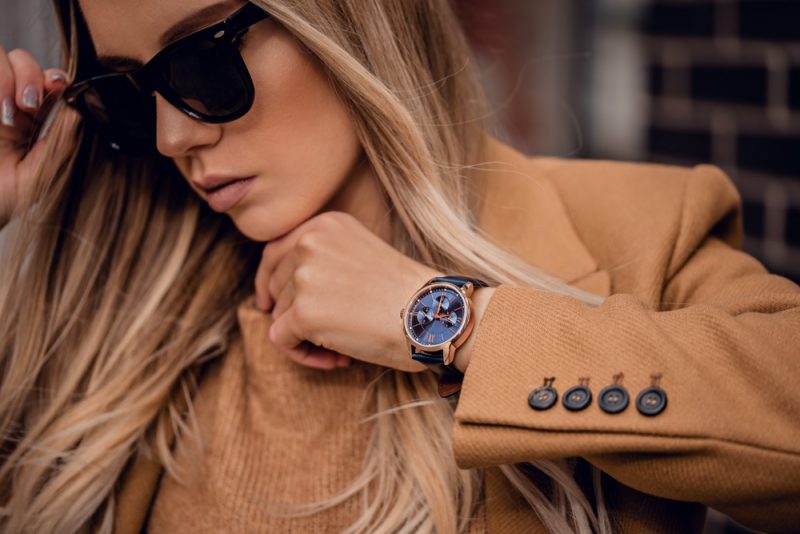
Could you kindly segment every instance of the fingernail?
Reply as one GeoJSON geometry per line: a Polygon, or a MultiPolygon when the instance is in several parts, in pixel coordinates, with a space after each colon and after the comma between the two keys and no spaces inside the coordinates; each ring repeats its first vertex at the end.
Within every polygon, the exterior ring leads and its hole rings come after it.
{"type": "Polygon", "coordinates": [[[4,126],[9,127],[14,127],[15,106],[12,98],[8,97],[2,101],[2,109],[1,113],[2,117],[1,121],[4,126]]]}
{"type": "Polygon", "coordinates": [[[37,89],[33,86],[28,86],[23,90],[22,102],[23,106],[29,109],[37,109],[39,105],[39,94],[37,89]]]}
{"type": "Polygon", "coordinates": [[[57,82],[63,84],[67,83],[66,82],[66,76],[63,74],[59,72],[53,72],[55,73],[51,73],[49,77],[52,82],[57,82]]]}

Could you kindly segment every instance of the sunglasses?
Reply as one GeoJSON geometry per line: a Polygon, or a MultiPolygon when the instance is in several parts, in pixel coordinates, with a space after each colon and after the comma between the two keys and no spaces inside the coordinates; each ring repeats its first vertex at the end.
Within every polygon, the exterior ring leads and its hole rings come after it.
{"type": "Polygon", "coordinates": [[[254,4],[248,3],[226,19],[197,31],[176,41],[164,48],[143,66],[134,71],[95,76],[76,83],[65,90],[63,95],[67,104],[76,109],[84,119],[114,150],[133,155],[154,151],[156,134],[156,104],[154,92],[158,92],[171,104],[192,118],[209,123],[223,123],[232,121],[246,114],[253,104],[255,93],[253,82],[240,53],[240,41],[249,28],[270,15],[254,4]]]}

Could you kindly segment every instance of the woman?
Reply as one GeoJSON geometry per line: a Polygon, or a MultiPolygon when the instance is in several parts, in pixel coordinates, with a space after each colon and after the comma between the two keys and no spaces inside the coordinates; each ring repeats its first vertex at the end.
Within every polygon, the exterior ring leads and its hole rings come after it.
{"type": "Polygon", "coordinates": [[[56,1],[69,72],[41,69],[25,51],[11,51],[0,64],[0,96],[3,103],[2,216],[9,221],[2,279],[2,526],[9,532],[259,531],[470,532],[699,532],[708,504],[755,528],[787,532],[800,522],[800,398],[795,383],[800,328],[800,289],[741,252],[741,204],[732,182],[717,169],[525,157],[488,135],[486,107],[461,33],[446,0],[165,1],[62,0],[56,1]],[[412,335],[424,321],[449,321],[445,285],[470,294],[473,320],[458,315],[457,350],[434,353],[412,335]],[[435,277],[450,277],[435,298],[436,314],[412,298],[435,277]],[[44,126],[40,118],[54,96],[67,104],[44,126]]]}

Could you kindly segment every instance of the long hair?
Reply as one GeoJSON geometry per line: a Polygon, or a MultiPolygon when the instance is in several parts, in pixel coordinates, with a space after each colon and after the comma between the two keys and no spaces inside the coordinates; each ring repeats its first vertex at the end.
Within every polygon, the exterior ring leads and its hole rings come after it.
{"type": "MultiPolygon", "coordinates": [[[[20,205],[7,229],[0,289],[0,453],[0,527],[9,531],[51,532],[112,531],[115,483],[134,454],[144,453],[154,456],[172,476],[181,476],[171,445],[172,437],[197,438],[191,403],[205,364],[224,355],[236,324],[235,307],[251,291],[259,250],[224,217],[210,211],[191,190],[168,159],[157,156],[135,159],[113,153],[81,126],[74,127],[59,113],[46,140],[44,163],[30,198],[20,205]]],[[[442,271],[476,275],[492,283],[535,287],[572,296],[594,306],[603,298],[573,288],[494,243],[477,225],[482,189],[480,174],[491,115],[470,52],[449,0],[260,0],[256,1],[317,58],[351,116],[366,155],[392,207],[393,246],[406,255],[442,271]]],[[[481,502],[482,469],[458,469],[452,453],[453,399],[439,399],[433,374],[386,370],[371,384],[368,399],[372,429],[362,474],[341,493],[301,508],[300,515],[336,505],[355,493],[364,496],[363,513],[349,531],[464,533],[481,502]]],[[[501,466],[501,470],[551,532],[611,532],[597,471],[593,466],[595,507],[577,484],[567,459],[501,466]],[[551,480],[549,493],[532,483],[532,471],[551,480]]],[[[66,65],[72,79],[92,69],[92,46],[73,0],[54,0],[62,34],[66,65]]]]}

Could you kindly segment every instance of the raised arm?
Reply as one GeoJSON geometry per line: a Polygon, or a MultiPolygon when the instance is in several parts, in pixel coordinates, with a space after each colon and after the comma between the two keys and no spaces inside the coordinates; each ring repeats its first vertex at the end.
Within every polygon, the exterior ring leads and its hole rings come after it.
{"type": "MultiPolygon", "coordinates": [[[[673,233],[654,229],[652,250],[640,249],[647,261],[632,262],[615,270],[608,258],[603,260],[611,274],[613,293],[596,309],[569,297],[529,288],[502,285],[494,292],[479,325],[455,416],[454,451],[460,467],[486,466],[559,457],[581,456],[624,484],[647,493],[671,499],[702,502],[751,527],[771,531],[789,531],[800,523],[800,288],[790,280],[767,272],[757,260],[737,249],[741,239],[741,202],[732,183],[719,169],[706,165],[679,171],[685,181],[673,233]],[[599,406],[598,393],[620,373],[629,397],[628,407],[618,413],[608,413],[599,406]],[[644,415],[636,408],[636,395],[653,383],[656,374],[669,402],[658,415],[644,415]],[[562,404],[563,392],[587,376],[594,397],[589,407],[571,412],[562,404]],[[530,393],[550,376],[559,395],[558,402],[543,410],[533,410],[527,401],[530,393]]],[[[601,258],[626,240],[631,230],[618,226],[619,241],[586,243],[601,258]]],[[[583,220],[602,226],[620,222],[599,209],[595,214],[583,214],[583,220]]],[[[583,237],[593,232],[588,228],[577,222],[583,237]]],[[[574,198],[589,198],[592,192],[581,192],[574,198]]],[[[559,186],[576,190],[565,182],[559,186]]]]}

